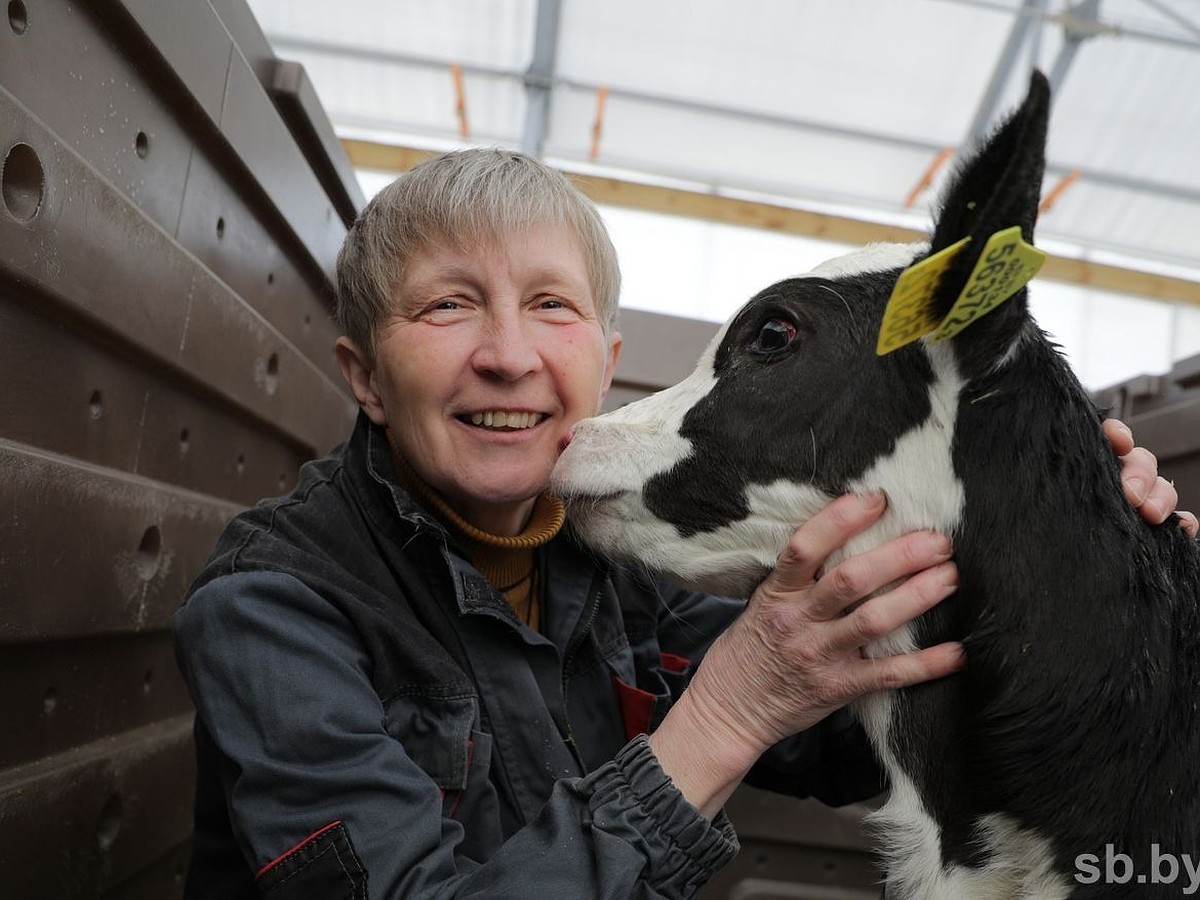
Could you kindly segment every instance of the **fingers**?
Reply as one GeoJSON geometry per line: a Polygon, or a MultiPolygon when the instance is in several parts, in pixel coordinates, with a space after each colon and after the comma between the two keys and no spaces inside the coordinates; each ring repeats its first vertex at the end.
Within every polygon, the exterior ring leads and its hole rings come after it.
{"type": "MultiPolygon", "coordinates": [[[[1173,512],[1178,504],[1178,493],[1172,484],[1162,477],[1156,477],[1151,484],[1141,503],[1135,503],[1142,517],[1152,524],[1160,524],[1173,512]]],[[[1127,497],[1129,492],[1127,488],[1127,497]]]]}
{"type": "Polygon", "coordinates": [[[882,493],[870,493],[861,495],[845,495],[833,501],[794,533],[778,559],[776,567],[762,587],[774,593],[788,593],[804,589],[814,582],[818,571],[832,553],[843,546],[850,538],[863,531],[878,519],[886,507],[886,499],[882,493]]]}
{"type": "Polygon", "coordinates": [[[891,634],[908,622],[927,611],[954,592],[958,584],[957,566],[947,561],[924,569],[886,593],[864,602],[847,615],[830,623],[830,641],[832,646],[841,649],[855,649],[891,634]]]}
{"type": "Polygon", "coordinates": [[[1147,498],[1139,508],[1139,512],[1146,521],[1152,524],[1161,524],[1174,512],[1178,515],[1180,528],[1190,537],[1195,539],[1200,531],[1200,523],[1192,512],[1177,510],[1178,496],[1177,491],[1171,483],[1159,477],[1147,498]]]}
{"type": "MultiPolygon", "coordinates": [[[[808,608],[811,620],[823,622],[841,618],[846,610],[887,585],[946,562],[952,555],[952,542],[941,533],[925,531],[912,533],[890,541],[862,554],[850,557],[822,576],[813,589],[808,608]]],[[[911,591],[923,592],[927,586],[927,579],[923,579],[903,593],[906,597],[911,591]]],[[[939,573],[936,578],[957,577],[953,565],[939,573]]],[[[880,634],[872,634],[869,641],[893,629],[889,628],[880,634]]],[[[904,616],[893,627],[912,617],[904,616]]],[[[873,610],[864,615],[877,615],[873,610]]]]}
{"type": "Polygon", "coordinates": [[[1154,455],[1144,448],[1135,446],[1132,432],[1124,423],[1116,419],[1108,419],[1103,422],[1103,429],[1122,465],[1121,478],[1125,497],[1134,507],[1142,510],[1143,516],[1153,523],[1158,524],[1173,510],[1177,497],[1171,498],[1171,505],[1159,515],[1159,507],[1168,497],[1159,483],[1157,461],[1154,455]],[[1150,508],[1142,509],[1148,498],[1152,500],[1150,508]]]}
{"type": "Polygon", "coordinates": [[[967,661],[963,646],[956,642],[949,642],[902,655],[863,660],[856,674],[857,688],[861,694],[884,690],[893,690],[951,675],[964,667],[967,661]]]}
{"type": "Polygon", "coordinates": [[[715,718],[729,719],[754,747],[767,747],[782,737],[808,727],[833,710],[870,691],[918,683],[954,672],[964,663],[961,647],[949,644],[907,653],[898,645],[888,659],[865,659],[861,649],[926,611],[956,589],[957,569],[949,560],[953,550],[948,537],[929,531],[908,534],[844,559],[816,580],[816,575],[832,554],[880,518],[886,504],[882,496],[846,496],[835,500],[793,535],[772,573],[758,586],[738,620],[718,637],[689,688],[696,703],[715,718]]]}
{"type": "Polygon", "coordinates": [[[1147,449],[1135,446],[1131,430],[1117,419],[1108,419],[1103,422],[1103,428],[1122,464],[1121,480],[1125,497],[1140,513],[1143,519],[1152,524],[1162,524],[1172,512],[1177,512],[1180,520],[1180,526],[1193,540],[1200,532],[1200,522],[1194,514],[1184,511],[1177,511],[1178,494],[1172,483],[1159,476],[1156,457],[1147,449]]]}
{"type": "MultiPolygon", "coordinates": [[[[1181,527],[1189,537],[1196,538],[1200,528],[1200,523],[1195,515],[1186,511],[1177,511],[1178,493],[1173,484],[1162,477],[1156,477],[1152,485],[1140,504],[1130,498],[1144,519],[1152,524],[1160,524],[1166,520],[1172,512],[1177,512],[1181,527]]],[[[1125,496],[1130,497],[1128,488],[1125,496]]]]}
{"type": "Polygon", "coordinates": [[[1127,500],[1136,508],[1140,509],[1156,488],[1160,491],[1159,496],[1163,496],[1156,483],[1159,479],[1157,469],[1157,461],[1154,455],[1144,448],[1135,447],[1121,457],[1122,468],[1121,475],[1122,486],[1127,500]]]}
{"type": "Polygon", "coordinates": [[[1113,418],[1105,419],[1102,426],[1105,434],[1112,445],[1115,455],[1123,457],[1135,448],[1135,444],[1131,430],[1120,420],[1113,418]]]}
{"type": "Polygon", "coordinates": [[[1179,512],[1180,526],[1191,538],[1196,539],[1200,530],[1200,523],[1195,515],[1189,512],[1179,512]]]}
{"type": "MultiPolygon", "coordinates": [[[[1151,480],[1147,482],[1144,475],[1139,473],[1143,464],[1139,464],[1139,471],[1132,474],[1123,474],[1122,481],[1126,498],[1137,508],[1143,519],[1152,524],[1161,524],[1174,512],[1178,513],[1181,527],[1190,537],[1195,538],[1200,530],[1200,524],[1194,514],[1176,509],[1179,500],[1178,493],[1173,484],[1161,476],[1153,475],[1151,480]]],[[[1153,462],[1154,456],[1141,448],[1136,448],[1130,457],[1139,453],[1146,454],[1153,462]]]]}

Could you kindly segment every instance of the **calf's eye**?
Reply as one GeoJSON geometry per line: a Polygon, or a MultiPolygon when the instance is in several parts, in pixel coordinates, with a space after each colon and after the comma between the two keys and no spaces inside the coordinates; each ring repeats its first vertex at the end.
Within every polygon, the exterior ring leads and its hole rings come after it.
{"type": "Polygon", "coordinates": [[[751,346],[752,350],[763,353],[773,353],[784,349],[794,341],[798,333],[796,327],[791,321],[781,318],[772,318],[762,324],[754,342],[751,346]]]}

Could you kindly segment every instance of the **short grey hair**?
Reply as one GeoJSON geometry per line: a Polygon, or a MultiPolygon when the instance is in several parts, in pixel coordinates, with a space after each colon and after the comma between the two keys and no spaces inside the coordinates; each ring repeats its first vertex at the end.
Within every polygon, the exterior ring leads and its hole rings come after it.
{"type": "Polygon", "coordinates": [[[402,281],[408,260],[437,242],[449,241],[460,247],[489,239],[501,239],[515,229],[544,224],[568,227],[581,243],[596,311],[607,335],[616,329],[621,276],[615,249],[596,207],[561,173],[530,156],[511,150],[483,148],[450,152],[428,160],[395,179],[367,204],[349,231],[337,259],[338,300],[335,315],[337,326],[373,359],[376,331],[392,312],[396,290],[402,281]]]}

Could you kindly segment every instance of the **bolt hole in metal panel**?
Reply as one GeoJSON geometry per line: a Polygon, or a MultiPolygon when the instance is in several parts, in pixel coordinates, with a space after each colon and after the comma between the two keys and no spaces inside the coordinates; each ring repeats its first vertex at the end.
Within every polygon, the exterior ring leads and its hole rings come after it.
{"type": "Polygon", "coordinates": [[[7,4],[8,21],[13,33],[19,35],[23,34],[28,26],[28,14],[24,3],[19,0],[12,0],[7,4]]]}
{"type": "Polygon", "coordinates": [[[44,173],[39,159],[33,148],[23,143],[17,143],[10,147],[5,155],[0,177],[4,207],[7,213],[20,222],[30,222],[41,207],[45,186],[44,173]]]}
{"type": "Polygon", "coordinates": [[[334,184],[346,160],[320,160],[332,130],[310,103],[275,104],[277,63],[241,0],[197,4],[123,0],[8,2],[0,29],[0,385],[0,701],[0,897],[165,899],[181,894],[191,824],[192,709],[174,660],[169,626],[172,614],[226,521],[244,506],[290,487],[301,462],[325,452],[348,432],[355,410],[332,357],[331,278],[334,256],[362,195],[355,184],[334,184]]]}

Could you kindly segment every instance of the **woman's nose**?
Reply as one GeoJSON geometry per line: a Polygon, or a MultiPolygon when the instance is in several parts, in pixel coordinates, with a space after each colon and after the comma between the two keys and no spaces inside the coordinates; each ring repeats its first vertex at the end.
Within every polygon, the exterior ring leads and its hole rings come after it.
{"type": "Polygon", "coordinates": [[[517,380],[532,372],[540,370],[542,363],[541,349],[537,332],[518,316],[502,315],[492,317],[484,329],[474,359],[475,369],[493,374],[508,381],[517,380]]]}

